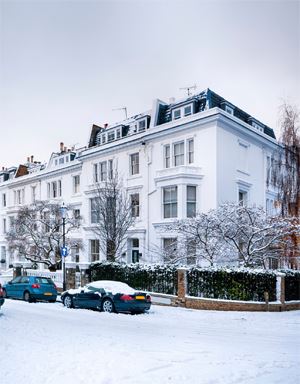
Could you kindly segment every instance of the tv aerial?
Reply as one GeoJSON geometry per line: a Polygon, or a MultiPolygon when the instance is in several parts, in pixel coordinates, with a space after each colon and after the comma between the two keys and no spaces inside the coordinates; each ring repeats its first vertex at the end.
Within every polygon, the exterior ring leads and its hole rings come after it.
{"type": "Polygon", "coordinates": [[[191,90],[193,90],[191,89],[195,90],[197,89],[197,85],[195,83],[194,85],[185,87],[179,88],[181,90],[185,90],[187,92],[187,96],[191,96],[192,94],[191,90]]]}
{"type": "Polygon", "coordinates": [[[125,118],[127,119],[128,118],[127,111],[127,107],[123,106],[125,107],[114,108],[113,111],[119,110],[123,110],[125,114],[125,118]]]}

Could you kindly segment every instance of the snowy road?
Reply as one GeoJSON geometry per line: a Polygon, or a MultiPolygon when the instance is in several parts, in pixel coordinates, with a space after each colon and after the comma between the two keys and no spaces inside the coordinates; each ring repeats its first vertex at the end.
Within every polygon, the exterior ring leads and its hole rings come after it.
{"type": "Polygon", "coordinates": [[[149,314],[136,316],[117,314],[100,313],[87,310],[72,310],[64,308],[62,304],[34,303],[30,304],[20,301],[7,300],[0,312],[0,384],[92,384],[163,384],[167,383],[178,384],[262,384],[277,383],[294,384],[300,382],[300,311],[280,313],[259,313],[198,311],[176,308],[153,306],[149,314]]]}

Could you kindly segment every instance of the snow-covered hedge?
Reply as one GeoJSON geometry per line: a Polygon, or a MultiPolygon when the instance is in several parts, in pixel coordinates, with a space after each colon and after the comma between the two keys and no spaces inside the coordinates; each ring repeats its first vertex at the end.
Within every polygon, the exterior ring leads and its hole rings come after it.
{"type": "Polygon", "coordinates": [[[190,296],[220,299],[252,301],[265,301],[264,292],[268,292],[270,301],[276,301],[276,271],[248,269],[228,268],[201,268],[195,267],[189,269],[187,275],[187,289],[190,296]]]}
{"type": "MultiPolygon", "coordinates": [[[[273,270],[254,269],[246,268],[231,268],[211,267],[207,268],[191,267],[187,269],[187,292],[188,296],[233,300],[254,301],[265,302],[265,292],[269,293],[269,301],[276,301],[276,285],[277,271],[273,270]]],[[[91,265],[91,280],[112,280],[125,282],[131,286],[137,289],[153,292],[177,295],[178,286],[177,275],[177,267],[173,265],[150,264],[152,265],[114,263],[113,262],[96,262],[91,265]]],[[[300,300],[300,271],[286,270],[279,270],[285,274],[285,293],[286,301],[296,300],[300,300]]]]}
{"type": "Polygon", "coordinates": [[[177,295],[177,268],[174,266],[169,266],[157,264],[150,265],[132,264],[126,264],[107,262],[96,262],[91,265],[91,281],[100,280],[105,280],[105,279],[125,282],[136,289],[159,293],[172,294],[177,295]]]}
{"type": "Polygon", "coordinates": [[[285,300],[287,301],[300,300],[300,271],[298,270],[283,270],[280,272],[282,272],[286,275],[285,278],[285,300]]]}

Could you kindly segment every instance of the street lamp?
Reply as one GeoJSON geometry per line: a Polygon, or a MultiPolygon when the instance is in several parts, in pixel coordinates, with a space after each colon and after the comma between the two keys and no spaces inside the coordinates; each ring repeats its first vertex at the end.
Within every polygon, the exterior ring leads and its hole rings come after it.
{"type": "Polygon", "coordinates": [[[66,283],[65,264],[65,258],[67,255],[67,249],[65,243],[65,221],[66,217],[67,209],[63,203],[60,209],[61,214],[62,218],[63,230],[63,246],[61,249],[62,266],[63,272],[63,291],[67,290],[66,289],[66,283]]]}

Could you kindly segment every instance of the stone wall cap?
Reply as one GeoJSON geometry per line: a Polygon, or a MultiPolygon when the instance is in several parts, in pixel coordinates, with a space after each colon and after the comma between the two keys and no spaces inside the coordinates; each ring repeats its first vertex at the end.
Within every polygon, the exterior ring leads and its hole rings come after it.
{"type": "Polygon", "coordinates": [[[79,266],[80,270],[82,270],[89,269],[90,267],[90,263],[88,262],[81,262],[76,264],[79,266]]]}
{"type": "Polygon", "coordinates": [[[65,267],[67,268],[71,268],[75,269],[76,267],[76,262],[65,262],[65,267]]]}

